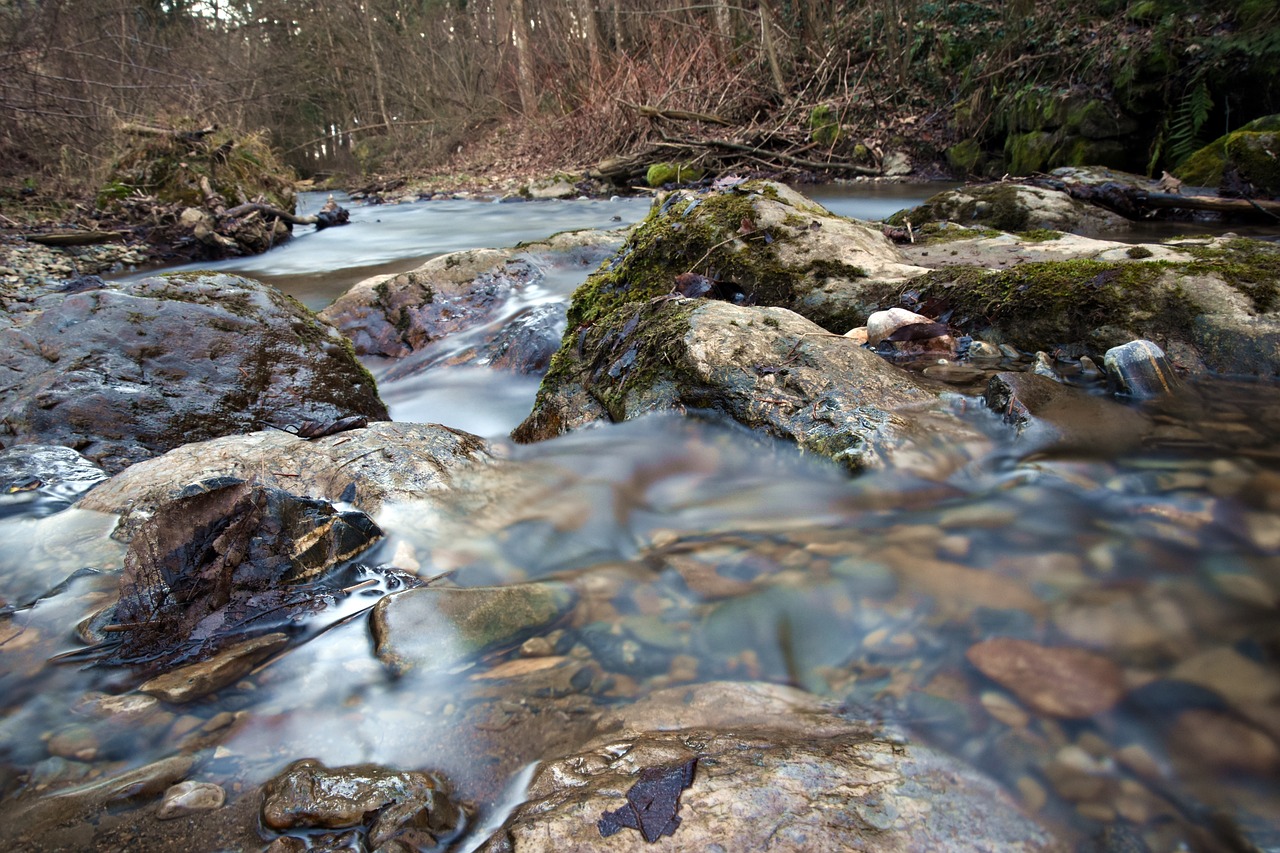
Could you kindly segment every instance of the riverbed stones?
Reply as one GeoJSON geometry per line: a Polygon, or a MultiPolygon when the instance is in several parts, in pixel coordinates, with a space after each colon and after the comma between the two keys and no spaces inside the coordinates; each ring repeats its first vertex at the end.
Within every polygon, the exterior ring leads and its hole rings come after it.
{"type": "Polygon", "coordinates": [[[695,762],[692,784],[679,793],[679,821],[668,844],[681,849],[727,850],[769,849],[783,851],[855,849],[910,850],[914,849],[1052,851],[1068,849],[1022,813],[1002,789],[973,770],[928,748],[882,739],[799,691],[724,683],[662,690],[634,715],[621,708],[616,733],[601,736],[575,754],[543,764],[530,785],[526,800],[481,849],[489,853],[558,849],[624,851],[649,849],[640,832],[620,832],[604,838],[597,824],[603,815],[625,805],[624,795],[647,771],[695,762]],[[802,723],[767,711],[771,709],[803,709],[802,723]],[[644,728],[654,713],[677,729],[644,728]]]}
{"type": "Polygon", "coordinates": [[[387,502],[414,500],[467,511],[486,499],[455,488],[468,471],[489,468],[495,460],[487,443],[477,436],[441,425],[380,422],[309,441],[275,429],[187,444],[129,468],[84,496],[81,508],[120,514],[116,537],[128,541],[160,505],[179,496],[190,484],[221,478],[249,480],[302,496],[350,504],[372,515],[387,502]]]}
{"type": "Polygon", "coordinates": [[[1015,638],[1003,637],[984,641],[971,646],[966,653],[968,660],[984,674],[1008,690],[1033,710],[1049,716],[1070,719],[1088,718],[1109,710],[1117,704],[1124,693],[1123,673],[1111,660],[1100,655],[1076,647],[1051,647],[1015,638]]]}
{"type": "MultiPolygon", "coordinates": [[[[378,276],[359,282],[319,315],[352,338],[357,353],[400,358],[426,350],[434,343],[465,332],[478,336],[480,348],[503,332],[514,300],[544,285],[548,277],[567,269],[595,267],[620,246],[626,231],[581,230],[556,235],[546,240],[510,249],[483,248],[449,253],[430,260],[414,271],[391,276],[378,276]]],[[[415,366],[421,370],[430,363],[430,352],[415,357],[415,366]]]]}
{"type": "Polygon", "coordinates": [[[326,422],[357,415],[383,420],[388,416],[369,374],[357,363],[344,337],[276,289],[239,276],[190,272],[152,277],[72,292],[49,291],[29,302],[0,299],[6,309],[0,320],[0,371],[5,376],[0,401],[4,444],[57,444],[72,447],[111,473],[185,443],[254,430],[266,424],[284,427],[310,420],[326,422]]]}
{"type": "Polygon", "coordinates": [[[473,588],[423,587],[387,596],[375,605],[370,621],[377,657],[400,675],[411,671],[444,672],[463,664],[486,649],[517,644],[534,632],[555,622],[573,606],[576,596],[571,587],[559,582],[473,588]]]}
{"type": "Polygon", "coordinates": [[[574,344],[562,348],[540,391],[531,416],[512,433],[519,442],[545,439],[596,420],[620,421],[659,411],[712,410],[747,426],[796,443],[802,450],[826,456],[854,471],[884,465],[892,458],[906,465],[915,454],[922,461],[933,458],[943,434],[953,448],[981,438],[960,420],[947,414],[940,400],[941,387],[917,378],[842,337],[829,333],[788,309],[739,306],[722,301],[684,299],[621,307],[584,334],[580,351],[574,344]]]}
{"type": "Polygon", "coordinates": [[[264,786],[261,813],[263,824],[269,829],[280,832],[297,829],[344,829],[367,826],[366,846],[370,849],[377,849],[405,832],[420,831],[434,840],[456,827],[462,816],[461,810],[450,799],[450,785],[435,773],[414,770],[402,771],[371,764],[329,768],[315,759],[303,759],[292,764],[264,786]]]}

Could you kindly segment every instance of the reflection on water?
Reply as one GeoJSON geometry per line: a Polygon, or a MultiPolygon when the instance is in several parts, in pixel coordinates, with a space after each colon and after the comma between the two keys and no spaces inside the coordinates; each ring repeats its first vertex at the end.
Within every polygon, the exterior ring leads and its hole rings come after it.
{"type": "MultiPolygon", "coordinates": [[[[572,585],[577,603],[563,620],[457,663],[395,675],[376,658],[365,612],[387,589],[363,587],[296,629],[296,646],[210,699],[176,709],[141,701],[126,673],[48,664],[49,657],[79,647],[72,628],[112,600],[123,548],[106,537],[112,519],[77,510],[0,516],[0,635],[0,792],[23,794],[85,780],[187,749],[207,757],[198,777],[222,784],[235,797],[302,756],[337,765],[368,761],[441,771],[477,809],[477,826],[500,815],[519,794],[532,762],[572,751],[589,735],[600,711],[674,684],[720,679],[761,679],[803,687],[959,756],[997,778],[1023,805],[1072,838],[1095,838],[1107,827],[1122,827],[1152,850],[1280,848],[1280,621],[1280,453],[1280,386],[1206,379],[1175,401],[1147,405],[1158,429],[1148,447],[1119,459],[1029,455],[1006,436],[977,464],[939,465],[946,475],[886,468],[851,479],[828,463],[728,424],[669,416],[598,427],[529,447],[501,445],[493,480],[481,475],[458,486],[485,496],[465,518],[409,502],[383,508],[377,520],[389,536],[361,561],[394,564],[442,586],[475,587],[554,582],[572,585]],[[1039,669],[990,664],[991,637],[1088,653],[1047,684],[1039,669]],[[121,692],[140,701],[127,715],[97,712],[121,692]],[[108,572],[81,574],[51,596],[35,599],[87,564],[108,572]],[[1054,702],[1098,703],[1084,714],[1053,712],[1054,702]]],[[[388,381],[380,389],[399,420],[430,420],[498,438],[526,414],[537,383],[476,368],[454,368],[388,381]]],[[[968,417],[989,428],[990,414],[974,405],[968,417]]]]}

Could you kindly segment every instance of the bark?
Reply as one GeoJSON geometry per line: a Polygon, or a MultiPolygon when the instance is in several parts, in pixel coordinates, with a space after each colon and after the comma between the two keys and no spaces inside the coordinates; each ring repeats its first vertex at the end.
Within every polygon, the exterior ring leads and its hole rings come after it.
{"type": "Polygon", "coordinates": [[[526,13],[524,0],[510,0],[510,6],[512,22],[511,37],[517,54],[517,80],[522,112],[528,117],[536,113],[538,102],[535,88],[533,62],[530,45],[529,21],[526,13]]]}

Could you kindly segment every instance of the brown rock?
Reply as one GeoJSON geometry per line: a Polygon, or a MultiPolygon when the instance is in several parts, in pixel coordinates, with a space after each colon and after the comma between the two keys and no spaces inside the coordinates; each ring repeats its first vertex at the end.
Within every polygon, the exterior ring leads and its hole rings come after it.
{"type": "Polygon", "coordinates": [[[1228,714],[1204,709],[1191,709],[1178,715],[1169,734],[1169,741],[1174,752],[1196,765],[1207,765],[1227,772],[1240,771],[1262,775],[1275,773],[1280,767],[1280,746],[1267,734],[1251,725],[1228,714]]]}
{"type": "Polygon", "coordinates": [[[140,691],[172,703],[181,704],[207,695],[243,677],[259,662],[288,643],[288,636],[282,633],[273,633],[239,643],[224,650],[208,660],[182,667],[149,680],[139,687],[140,691]]]}
{"type": "Polygon", "coordinates": [[[1090,717],[1111,709],[1123,695],[1123,672],[1107,658],[1078,648],[1048,647],[1013,638],[997,638],[972,645],[966,654],[970,662],[987,676],[1009,690],[1032,709],[1050,716],[1075,719],[1090,717]]]}

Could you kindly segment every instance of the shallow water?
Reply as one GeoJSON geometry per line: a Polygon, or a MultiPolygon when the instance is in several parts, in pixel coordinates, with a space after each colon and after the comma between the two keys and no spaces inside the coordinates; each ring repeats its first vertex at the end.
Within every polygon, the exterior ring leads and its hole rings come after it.
{"type": "MultiPolygon", "coordinates": [[[[436,421],[494,438],[519,474],[496,507],[460,518],[410,503],[387,507],[377,519],[389,537],[359,561],[391,563],[462,586],[570,580],[591,591],[590,617],[550,630],[544,659],[509,648],[443,671],[392,677],[374,656],[363,611],[388,589],[384,583],[349,594],[299,628],[307,640],[212,699],[124,725],[85,712],[86,697],[129,685],[121,672],[47,663],[51,656],[80,648],[69,628],[110,600],[124,549],[106,537],[112,519],[31,497],[26,509],[0,514],[0,594],[10,606],[28,603],[85,565],[102,569],[0,621],[0,786],[11,795],[158,759],[203,733],[219,745],[198,775],[234,789],[259,783],[296,758],[316,757],[332,765],[371,761],[444,772],[485,821],[519,796],[530,762],[573,749],[592,714],[672,683],[716,679],[762,679],[804,687],[984,769],[1069,839],[1095,839],[1116,826],[1138,834],[1151,850],[1280,848],[1280,456],[1280,386],[1210,379],[1148,409],[1160,428],[1143,449],[1120,458],[1055,457],[1018,442],[974,399],[958,393],[955,407],[992,438],[977,462],[940,460],[937,473],[884,469],[851,479],[828,463],[714,419],[659,417],[592,429],[524,448],[500,439],[528,412],[537,382],[469,368],[436,370],[379,386],[396,419],[436,421]],[[1119,669],[1126,696],[1112,708],[1076,720],[1043,715],[974,667],[966,653],[992,636],[1089,649],[1119,669]],[[512,682],[490,676],[533,660],[548,663],[512,682]]],[[[465,216],[532,217],[519,236],[544,237],[575,217],[608,227],[618,206],[560,214],[560,206],[432,202],[463,236],[465,216]]],[[[316,251],[303,239],[257,260],[254,275],[303,275],[305,260],[345,257],[386,261],[396,247],[316,251]]],[[[353,209],[368,226],[383,216],[415,234],[427,215],[409,206],[353,209]]],[[[516,238],[476,225],[471,245],[514,243],[516,238]]],[[[555,277],[545,298],[566,298],[577,281],[555,277]]],[[[327,294],[328,282],[298,291],[313,303],[327,294]]]]}

